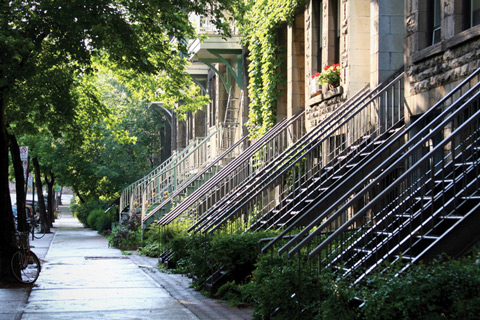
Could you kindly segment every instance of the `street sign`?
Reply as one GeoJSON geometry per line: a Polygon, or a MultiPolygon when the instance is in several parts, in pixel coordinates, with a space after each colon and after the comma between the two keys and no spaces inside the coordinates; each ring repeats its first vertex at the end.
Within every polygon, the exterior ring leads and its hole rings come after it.
{"type": "Polygon", "coordinates": [[[20,157],[21,161],[27,161],[28,159],[28,146],[21,146],[20,149],[20,157]]]}

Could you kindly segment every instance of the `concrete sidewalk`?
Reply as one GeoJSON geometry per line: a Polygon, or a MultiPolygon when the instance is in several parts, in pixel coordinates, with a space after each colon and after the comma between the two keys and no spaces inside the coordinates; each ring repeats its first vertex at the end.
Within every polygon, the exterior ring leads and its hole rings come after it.
{"type": "Polygon", "coordinates": [[[124,254],[119,250],[108,247],[107,240],[95,231],[84,228],[68,211],[68,207],[62,207],[63,217],[55,223],[54,234],[46,235],[43,239],[32,241],[33,249],[42,260],[42,271],[38,280],[32,288],[20,286],[0,289],[0,319],[177,319],[251,319],[252,310],[233,308],[203,296],[189,287],[191,280],[183,276],[162,273],[155,267],[157,259],[124,254]]]}

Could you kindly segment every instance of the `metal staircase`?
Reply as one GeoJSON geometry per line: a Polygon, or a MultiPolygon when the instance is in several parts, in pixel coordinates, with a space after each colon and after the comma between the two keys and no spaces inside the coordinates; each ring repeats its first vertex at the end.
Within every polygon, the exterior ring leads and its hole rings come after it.
{"type": "Polygon", "coordinates": [[[119,211],[122,212],[126,209],[129,209],[130,205],[135,202],[139,203],[141,200],[141,195],[147,183],[157,176],[171,169],[177,163],[181,161],[182,157],[194,148],[197,143],[198,145],[198,140],[195,140],[186,147],[180,152],[176,154],[171,156],[147,175],[140,179],[134,182],[125,188],[122,192],[120,198],[120,204],[119,211]]]}
{"type": "Polygon", "coordinates": [[[317,261],[319,270],[334,269],[344,277],[350,276],[356,284],[373,270],[379,268],[388,268],[392,263],[401,261],[407,266],[419,261],[429,261],[443,252],[453,257],[460,256],[480,239],[478,228],[480,224],[480,189],[479,175],[480,153],[480,70],[477,70],[412,124],[403,130],[377,151],[325,195],[312,201],[312,205],[302,212],[288,228],[263,248],[263,253],[281,243],[278,254],[306,255],[313,261],[317,261]],[[299,225],[307,225],[290,240],[282,240],[299,225]]]}
{"type": "MultiPolygon", "coordinates": [[[[215,156],[210,150],[221,133],[221,127],[215,130],[205,138],[198,138],[177,155],[167,162],[163,164],[160,168],[135,184],[133,188],[127,188],[124,193],[130,195],[129,208],[130,215],[140,216],[143,228],[145,225],[145,216],[151,216],[149,213],[167,199],[177,190],[181,188],[206,167],[215,159],[215,156]]],[[[209,167],[210,172],[213,176],[216,168],[209,167]]]]}
{"type": "Polygon", "coordinates": [[[248,136],[245,136],[235,143],[218,157],[214,160],[206,163],[201,171],[194,175],[170,194],[165,197],[165,200],[143,217],[143,225],[148,225],[156,218],[161,217],[172,210],[175,206],[175,205],[180,203],[192,194],[196,190],[213,177],[222,168],[226,166],[246,149],[248,144],[248,136]]]}
{"type": "MultiPolygon", "coordinates": [[[[212,232],[242,217],[244,222],[237,225],[239,230],[253,230],[277,228],[285,228],[299,217],[304,210],[308,209],[320,195],[325,194],[333,186],[339,182],[366,159],[370,153],[377,150],[394,136],[403,125],[403,73],[387,84],[383,84],[371,91],[363,90],[339,108],[303,138],[283,153],[276,161],[265,167],[247,180],[219,205],[211,209],[192,229],[196,231],[212,232]]],[[[301,223],[296,222],[294,226],[299,227],[308,220],[303,219],[301,223]]]]}
{"type": "Polygon", "coordinates": [[[304,119],[303,112],[289,119],[285,119],[278,123],[262,137],[252,144],[237,157],[218,171],[214,177],[197,189],[189,196],[158,220],[158,224],[167,225],[181,217],[194,223],[207,211],[218,203],[227,195],[238,187],[247,178],[274,160],[287,148],[290,141],[295,141],[301,137],[304,133],[304,119]]]}

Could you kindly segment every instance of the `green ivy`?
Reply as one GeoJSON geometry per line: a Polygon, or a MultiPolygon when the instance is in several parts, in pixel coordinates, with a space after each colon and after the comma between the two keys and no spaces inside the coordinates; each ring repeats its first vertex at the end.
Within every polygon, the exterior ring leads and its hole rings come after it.
{"type": "Polygon", "coordinates": [[[276,120],[276,103],[279,95],[278,84],[282,79],[282,75],[279,71],[284,64],[281,48],[278,44],[277,32],[280,25],[284,23],[291,24],[297,11],[305,5],[305,0],[265,0],[261,1],[251,0],[245,0],[242,6],[237,6],[236,18],[242,38],[243,45],[249,49],[249,59],[250,63],[248,68],[249,78],[249,86],[248,84],[250,102],[249,107],[249,120],[247,124],[254,137],[260,137],[274,125],[276,120]]]}

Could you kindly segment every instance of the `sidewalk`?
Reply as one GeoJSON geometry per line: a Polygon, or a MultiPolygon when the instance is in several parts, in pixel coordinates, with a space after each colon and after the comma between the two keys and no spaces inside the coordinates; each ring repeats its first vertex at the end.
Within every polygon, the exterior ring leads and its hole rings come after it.
{"type": "Polygon", "coordinates": [[[54,226],[55,234],[46,235],[43,239],[32,241],[33,249],[42,260],[42,273],[33,288],[23,287],[0,288],[0,319],[183,319],[251,319],[252,310],[234,308],[205,297],[189,287],[191,280],[184,276],[161,273],[155,266],[157,259],[132,255],[123,255],[120,250],[109,248],[106,239],[95,231],[84,228],[68,211],[68,207],[62,207],[63,216],[54,226]]]}

